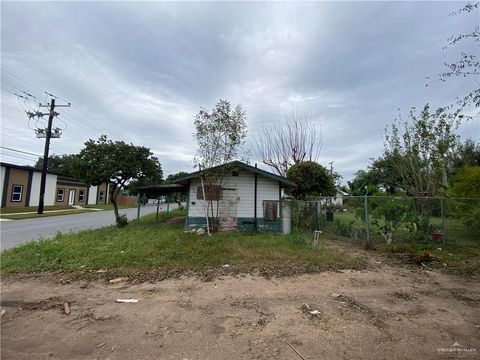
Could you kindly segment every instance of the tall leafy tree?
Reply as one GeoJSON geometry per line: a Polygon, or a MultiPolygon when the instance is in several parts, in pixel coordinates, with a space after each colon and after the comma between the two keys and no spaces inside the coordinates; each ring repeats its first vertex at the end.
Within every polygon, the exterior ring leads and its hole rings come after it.
{"type": "Polygon", "coordinates": [[[197,151],[194,161],[195,166],[205,171],[203,174],[206,182],[203,206],[205,210],[206,216],[213,220],[209,223],[214,231],[219,226],[219,204],[220,198],[219,194],[222,188],[224,181],[224,175],[227,170],[226,168],[217,168],[238,158],[239,150],[245,141],[247,130],[246,117],[246,113],[239,104],[233,108],[229,101],[221,99],[210,112],[202,107],[194,120],[195,132],[193,135],[198,145],[197,151]]]}
{"type": "Polygon", "coordinates": [[[244,144],[247,132],[246,113],[239,104],[234,109],[229,101],[220,99],[210,113],[206,108],[201,108],[194,121],[195,130],[194,137],[198,146],[196,155],[194,159],[195,166],[204,169],[224,164],[236,159],[240,147],[244,144]]]}
{"type": "Polygon", "coordinates": [[[287,173],[287,178],[293,181],[297,184],[297,187],[290,190],[291,194],[298,199],[305,199],[311,196],[321,196],[319,195],[328,196],[335,195],[335,185],[333,177],[327,169],[321,165],[312,161],[306,161],[294,165],[290,167],[287,173]]]}
{"type": "MultiPolygon", "coordinates": [[[[62,155],[53,155],[49,156],[48,165],[48,170],[54,172],[67,175],[73,175],[75,159],[76,155],[72,154],[64,154],[62,155]]],[[[43,169],[43,157],[39,157],[39,158],[34,167],[38,169],[43,169]]]]}
{"type": "Polygon", "coordinates": [[[104,134],[97,140],[88,140],[85,145],[76,158],[75,162],[74,175],[79,179],[91,185],[97,185],[105,182],[110,184],[111,200],[114,207],[115,216],[117,220],[120,218],[117,204],[117,198],[123,188],[129,181],[142,179],[146,178],[161,177],[162,173],[162,169],[158,160],[148,148],[126,143],[122,141],[111,141],[104,134]]]}
{"type": "Polygon", "coordinates": [[[351,195],[355,196],[372,195],[379,191],[379,181],[377,177],[376,179],[376,174],[371,170],[358,170],[355,175],[355,178],[351,181],[347,182],[348,187],[348,191],[351,195]]]}
{"type": "Polygon", "coordinates": [[[419,114],[415,108],[410,109],[409,119],[404,121],[400,119],[393,123],[387,130],[385,136],[385,142],[384,157],[390,157],[396,160],[392,163],[393,169],[400,177],[400,187],[406,190],[408,194],[415,196],[435,196],[441,186],[448,187],[448,167],[453,158],[455,146],[458,141],[458,136],[455,132],[459,125],[462,115],[457,111],[449,114],[443,107],[432,112],[427,103],[419,114]]]}
{"type": "Polygon", "coordinates": [[[465,166],[480,166],[480,143],[472,139],[466,139],[463,143],[459,143],[457,147],[454,159],[453,167],[452,172],[455,172],[456,170],[465,166]]]}

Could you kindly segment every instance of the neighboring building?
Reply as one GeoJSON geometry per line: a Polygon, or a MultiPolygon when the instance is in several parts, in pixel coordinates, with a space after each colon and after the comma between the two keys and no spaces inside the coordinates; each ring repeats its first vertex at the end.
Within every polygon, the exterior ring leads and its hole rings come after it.
{"type": "MultiPolygon", "coordinates": [[[[39,201],[41,174],[41,170],[27,166],[22,166],[6,163],[0,163],[0,197],[1,207],[21,207],[38,206],[39,201]]],[[[54,205],[63,206],[97,204],[108,203],[108,185],[104,184],[97,186],[89,186],[72,177],[55,173],[47,172],[44,206],[50,206],[54,205]]]]}
{"type": "MultiPolygon", "coordinates": [[[[207,201],[212,200],[214,214],[217,214],[217,199],[218,207],[219,231],[237,230],[244,231],[282,231],[282,210],[280,204],[283,186],[295,186],[295,183],[285,178],[238,161],[233,162],[214,168],[215,173],[223,175],[214,178],[204,179],[205,196],[207,201]]],[[[206,226],[205,203],[202,188],[201,176],[206,172],[196,172],[176,179],[176,184],[185,186],[187,190],[187,207],[188,213],[186,221],[186,228],[193,229],[206,226]]],[[[213,169],[207,169],[210,173],[213,169]]]]}
{"type": "Polygon", "coordinates": [[[349,195],[349,194],[341,190],[337,190],[337,193],[335,197],[333,197],[332,202],[333,205],[342,206],[344,205],[344,197],[349,195]]]}

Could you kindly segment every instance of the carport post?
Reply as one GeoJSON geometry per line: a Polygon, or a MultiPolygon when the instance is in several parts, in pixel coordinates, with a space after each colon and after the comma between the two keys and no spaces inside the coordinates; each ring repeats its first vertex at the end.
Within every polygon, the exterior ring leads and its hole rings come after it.
{"type": "Polygon", "coordinates": [[[168,194],[166,200],[167,198],[167,208],[166,212],[169,213],[169,206],[170,198],[168,194]]]}
{"type": "Polygon", "coordinates": [[[161,196],[157,196],[157,203],[156,216],[156,220],[158,220],[159,214],[160,197],[161,196]]]}
{"type": "Polygon", "coordinates": [[[139,224],[140,220],[140,216],[141,202],[141,198],[143,194],[140,192],[139,192],[137,200],[138,205],[137,208],[137,224],[139,224]]]}

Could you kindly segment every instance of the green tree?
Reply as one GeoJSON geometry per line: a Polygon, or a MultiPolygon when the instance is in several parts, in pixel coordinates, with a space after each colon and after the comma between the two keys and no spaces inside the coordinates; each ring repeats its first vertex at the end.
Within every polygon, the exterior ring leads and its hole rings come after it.
{"type": "Polygon", "coordinates": [[[311,161],[306,161],[294,165],[289,168],[287,172],[287,178],[293,181],[297,184],[297,187],[290,190],[291,194],[298,199],[305,199],[309,196],[331,196],[335,195],[336,189],[335,190],[334,180],[328,170],[318,163],[311,161]]]}
{"type": "Polygon", "coordinates": [[[452,179],[452,184],[451,188],[449,192],[454,196],[458,197],[471,198],[480,198],[480,166],[465,166],[457,171],[457,173],[452,179]]]}
{"type": "MultiPolygon", "coordinates": [[[[234,109],[229,101],[221,99],[211,111],[201,108],[194,121],[195,131],[193,135],[198,145],[196,156],[194,158],[194,165],[203,171],[203,178],[205,182],[205,193],[210,193],[209,189],[217,189],[213,192],[217,194],[219,189],[222,189],[224,182],[224,174],[229,170],[224,167],[219,168],[218,166],[231,162],[237,158],[240,147],[244,144],[247,132],[246,113],[239,104],[234,109]]],[[[203,194],[205,201],[202,202],[207,217],[212,218],[209,221],[212,230],[216,230],[218,226],[220,196],[207,197],[203,194]]]]}
{"type": "MultiPolygon", "coordinates": [[[[186,201],[187,197],[186,193],[181,193],[175,192],[177,193],[174,193],[169,196],[169,200],[174,202],[178,204],[179,207],[183,207],[181,203],[186,201]]],[[[168,175],[164,182],[166,184],[171,184],[175,183],[175,179],[188,175],[188,173],[186,172],[182,172],[182,171],[177,173],[168,175]]]]}
{"type": "Polygon", "coordinates": [[[472,139],[466,139],[463,143],[459,143],[455,155],[453,165],[452,173],[455,173],[456,170],[461,168],[465,166],[480,166],[480,143],[479,143],[472,139]]]}
{"type": "MultiPolygon", "coordinates": [[[[49,156],[48,161],[48,170],[54,172],[67,175],[73,175],[74,166],[75,160],[76,155],[72,154],[65,154],[61,155],[53,155],[49,156]]],[[[38,169],[43,169],[43,157],[39,157],[34,167],[38,169]]]]}
{"type": "Polygon", "coordinates": [[[348,191],[351,195],[355,196],[372,195],[380,191],[379,186],[379,182],[377,178],[375,173],[371,170],[358,170],[355,175],[355,178],[351,181],[347,181],[348,187],[348,191]]]}
{"type": "Polygon", "coordinates": [[[464,224],[470,229],[475,231],[480,232],[480,166],[465,166],[457,171],[455,175],[452,179],[452,186],[450,190],[450,194],[457,197],[466,198],[474,198],[472,199],[454,199],[454,207],[455,211],[464,224]]]}
{"type": "Polygon", "coordinates": [[[90,185],[96,185],[106,182],[110,184],[111,197],[111,201],[114,207],[115,216],[118,224],[120,217],[116,199],[122,189],[129,181],[147,178],[161,177],[162,173],[162,169],[158,160],[148,148],[126,143],[122,141],[116,141],[108,140],[106,136],[102,135],[98,140],[88,140],[85,145],[76,158],[74,172],[74,176],[90,185]]]}
{"type": "Polygon", "coordinates": [[[244,144],[247,132],[246,117],[246,113],[239,104],[233,110],[229,101],[221,99],[209,113],[207,109],[201,108],[194,121],[195,130],[194,137],[198,146],[197,153],[194,159],[195,166],[205,169],[224,164],[236,159],[240,147],[244,144]]]}
{"type": "Polygon", "coordinates": [[[459,126],[462,116],[459,112],[449,113],[443,108],[439,108],[431,113],[430,107],[427,103],[418,115],[415,108],[410,109],[409,118],[405,121],[397,120],[386,130],[385,141],[384,158],[396,159],[390,163],[395,176],[399,177],[397,186],[405,190],[409,195],[418,196],[435,196],[441,187],[448,188],[448,169],[454,157],[455,146],[458,141],[458,136],[455,132],[459,126]]]}
{"type": "Polygon", "coordinates": [[[396,165],[403,160],[397,152],[392,154],[385,154],[383,156],[376,159],[371,163],[370,168],[372,183],[385,191],[386,193],[392,195],[406,192],[402,185],[402,177],[396,165]]]}

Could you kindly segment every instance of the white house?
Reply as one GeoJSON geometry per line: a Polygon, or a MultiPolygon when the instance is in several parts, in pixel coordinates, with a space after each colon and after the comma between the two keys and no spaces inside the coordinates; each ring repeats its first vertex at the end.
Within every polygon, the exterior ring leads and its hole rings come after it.
{"type": "Polygon", "coordinates": [[[281,208],[280,204],[282,188],[286,186],[295,186],[295,183],[285,178],[239,161],[235,161],[215,168],[195,172],[177,179],[175,183],[185,186],[187,193],[187,209],[186,228],[193,229],[206,226],[207,208],[208,202],[208,218],[216,217],[218,209],[218,231],[234,230],[245,231],[282,231],[281,208]]]}
{"type": "Polygon", "coordinates": [[[344,197],[349,195],[349,194],[341,190],[337,190],[335,197],[333,197],[332,202],[333,205],[342,206],[344,205],[344,197]]]}

